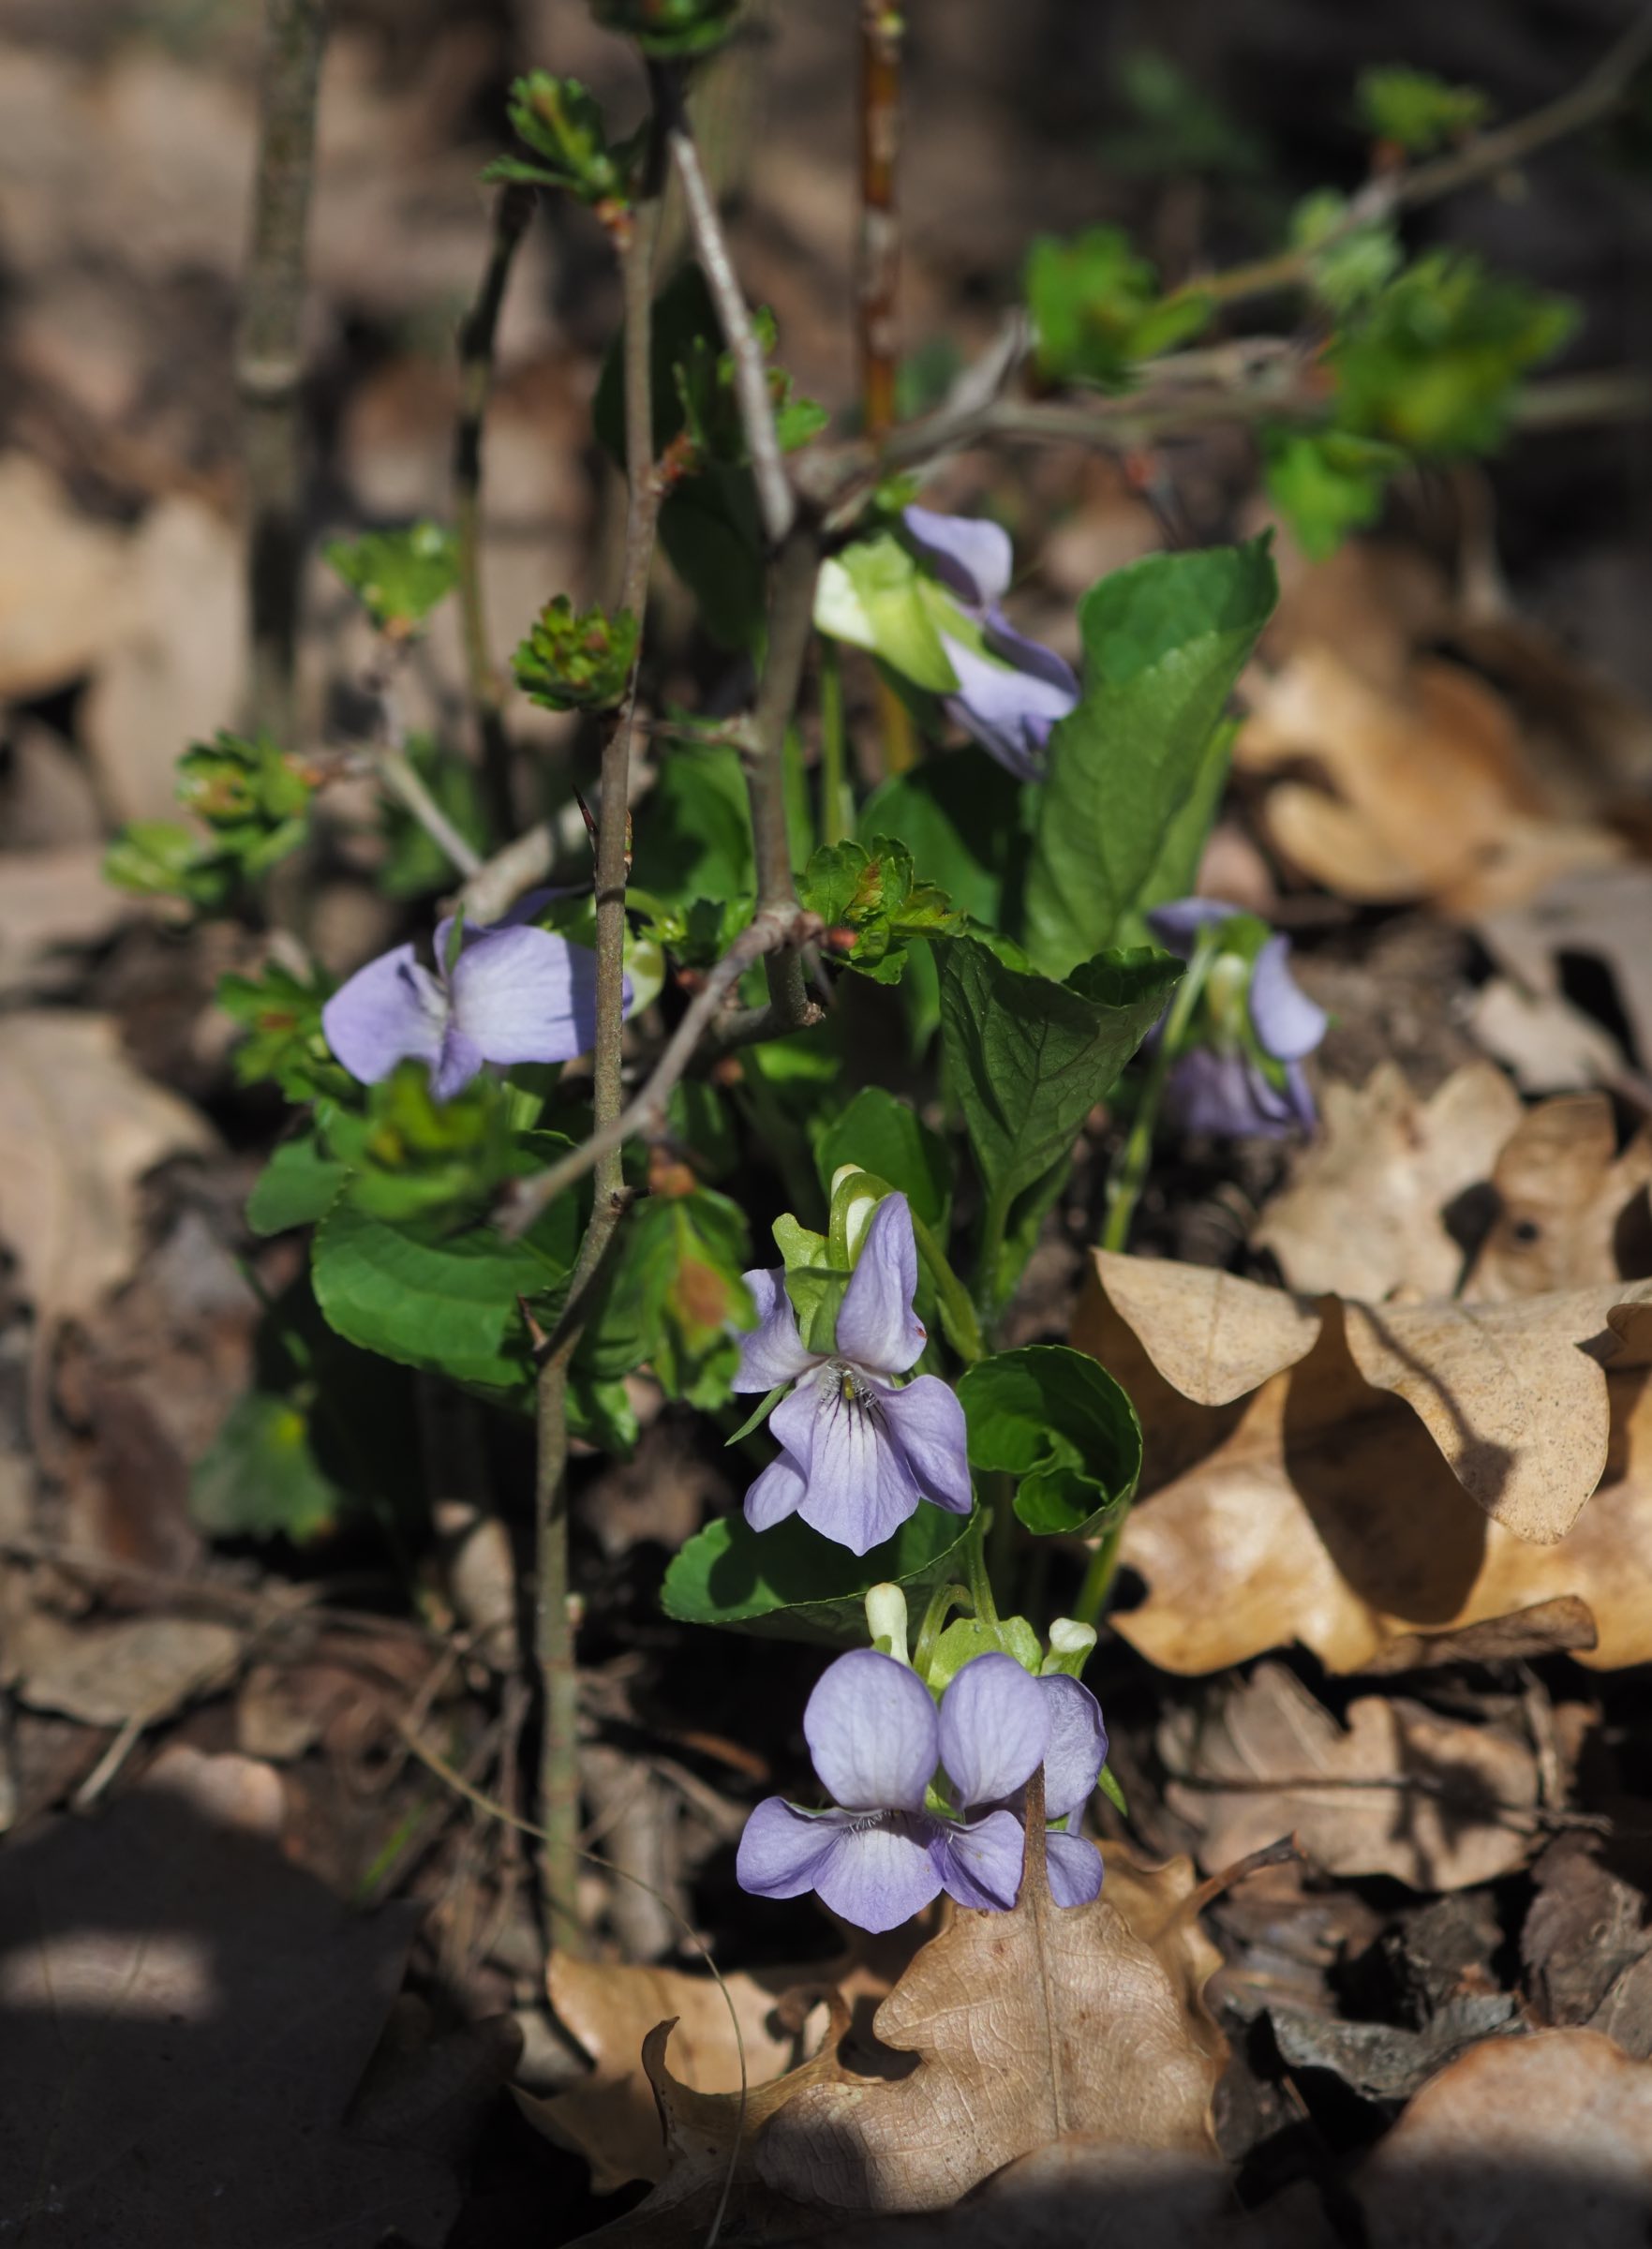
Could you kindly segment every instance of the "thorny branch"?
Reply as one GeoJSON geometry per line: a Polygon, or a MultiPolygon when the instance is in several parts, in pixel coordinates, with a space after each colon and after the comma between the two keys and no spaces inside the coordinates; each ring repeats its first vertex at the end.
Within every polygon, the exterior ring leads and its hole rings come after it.
{"type": "Polygon", "coordinates": [[[454,433],[453,473],[459,603],[467,682],[478,729],[484,776],[498,832],[509,835],[514,827],[510,747],[504,725],[501,683],[489,644],[481,577],[481,490],[484,419],[493,380],[496,335],[511,267],[532,214],[534,199],[530,189],[515,183],[502,187],[495,206],[490,254],[479,294],[458,333],[460,407],[454,433]]]}
{"type": "Polygon", "coordinates": [[[236,373],[243,406],[249,527],[247,590],[251,644],[250,711],[253,727],[290,743],[295,732],[295,674],[302,554],[303,452],[301,338],[306,225],[313,171],[316,104],[325,26],[324,0],[268,0],[261,88],[260,132],[236,373]]]}
{"type": "MultiPolygon", "coordinates": [[[[655,123],[642,191],[629,215],[621,246],[625,322],[624,376],[628,501],[620,602],[638,619],[637,644],[624,695],[603,743],[596,856],[596,968],[593,1122],[597,1137],[613,1133],[622,1104],[625,901],[630,842],[628,777],[647,595],[662,494],[654,459],[651,403],[651,293],[662,179],[657,79],[655,123]]],[[[545,1836],[541,1875],[548,1934],[566,1948],[579,1948],[576,1888],[579,1795],[576,1736],[578,1686],[570,1585],[567,1517],[568,1379],[591,1293],[623,1215],[625,1196],[617,1139],[592,1160],[595,1181],[591,1214],[571,1277],[569,1306],[538,1372],[537,1392],[535,1653],[542,1686],[541,1809],[545,1836]]]]}

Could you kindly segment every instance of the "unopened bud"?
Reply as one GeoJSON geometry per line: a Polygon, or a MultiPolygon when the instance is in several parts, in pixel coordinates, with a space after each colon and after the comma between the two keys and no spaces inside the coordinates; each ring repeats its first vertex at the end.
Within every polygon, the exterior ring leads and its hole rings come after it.
{"type": "Polygon", "coordinates": [[[908,1647],[908,1616],[904,1593],[899,1585],[885,1582],[871,1587],[865,1597],[865,1607],[870,1635],[874,1648],[911,1667],[908,1647]]]}
{"type": "MultiPolygon", "coordinates": [[[[879,1199],[869,1184],[865,1193],[855,1193],[852,1188],[842,1206],[844,1239],[848,1255],[852,1260],[856,1254],[879,1199]]],[[[867,1176],[857,1165],[846,1164],[834,1172],[831,1184],[831,1199],[835,1210],[841,1193],[848,1183],[867,1176]]]]}
{"type": "Polygon", "coordinates": [[[1050,1625],[1049,1636],[1049,1650],[1040,1666],[1040,1676],[1063,1675],[1079,1678],[1089,1657],[1096,1645],[1097,1633],[1093,1626],[1069,1618],[1057,1618],[1050,1625]]]}

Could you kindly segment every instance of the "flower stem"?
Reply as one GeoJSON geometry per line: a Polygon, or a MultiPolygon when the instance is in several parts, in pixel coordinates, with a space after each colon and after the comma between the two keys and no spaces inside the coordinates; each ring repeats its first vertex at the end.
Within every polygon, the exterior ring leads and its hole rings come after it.
{"type": "Polygon", "coordinates": [[[1104,1535],[1094,1550],[1078,1595],[1067,1613],[1078,1623],[1095,1626],[1104,1612],[1117,1570],[1125,1515],[1122,1516],[1104,1535]]]}
{"type": "Polygon", "coordinates": [[[847,750],[841,659],[836,642],[823,636],[820,648],[819,679],[822,750],[820,793],[820,841],[828,847],[851,835],[855,825],[847,776],[847,750]]]}
{"type": "Polygon", "coordinates": [[[936,1288],[948,1341],[967,1364],[974,1364],[985,1355],[985,1347],[974,1304],[935,1235],[915,1212],[911,1220],[919,1256],[936,1288]]]}
{"type": "Polygon", "coordinates": [[[933,1659],[935,1645],[953,1608],[961,1606],[971,1598],[965,1586],[950,1581],[936,1587],[931,1595],[921,1622],[912,1658],[913,1669],[927,1681],[933,1659]]]}
{"type": "Polygon", "coordinates": [[[971,1519],[964,1547],[969,1593],[977,1620],[989,1625],[997,1625],[998,1615],[986,1557],[985,1542],[988,1521],[991,1511],[977,1503],[971,1519]]]}
{"type": "Polygon", "coordinates": [[[1108,1251],[1123,1252],[1126,1247],[1137,1205],[1150,1169],[1154,1133],[1170,1071],[1178,1058],[1217,947],[1211,931],[1201,932],[1166,1020],[1162,1037],[1152,1056],[1130,1130],[1117,1158],[1109,1183],[1106,1216],[1100,1244],[1108,1251]]]}

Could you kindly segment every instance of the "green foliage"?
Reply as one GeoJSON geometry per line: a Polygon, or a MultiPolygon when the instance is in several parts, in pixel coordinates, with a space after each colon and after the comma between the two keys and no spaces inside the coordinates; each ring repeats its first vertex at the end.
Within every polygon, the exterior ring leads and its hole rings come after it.
{"type": "Polygon", "coordinates": [[[1037,1534],[1088,1535],[1107,1528],[1128,1508],[1141,1471],[1143,1443],[1138,1420],[1124,1391],[1092,1357],[1064,1346],[1033,1346],[998,1354],[965,1371],[957,1387],[966,1416],[971,1464],[979,1470],[1006,1472],[1019,1479],[1014,1509],[1021,1523],[1037,1534]]]}
{"type": "Polygon", "coordinates": [[[821,1126],[814,1149],[823,1189],[828,1193],[834,1173],[844,1165],[855,1164],[905,1195],[916,1219],[945,1240],[952,1195],[952,1163],[946,1144],[922,1122],[912,1108],[881,1086],[864,1087],[838,1115],[821,1126]]]}
{"type": "Polygon", "coordinates": [[[433,522],[424,520],[396,529],[365,533],[353,540],[336,539],[323,548],[326,561],[359,598],[376,628],[399,640],[419,631],[430,613],[456,584],[458,572],[457,544],[452,531],[433,522]]]}
{"type": "Polygon", "coordinates": [[[1312,560],[1328,558],[1350,532],[1377,521],[1390,479],[1405,465],[1406,454],[1394,446],[1344,430],[1303,431],[1280,428],[1265,432],[1262,442],[1266,484],[1271,500],[1289,523],[1294,539],[1312,560]]]}
{"type": "Polygon", "coordinates": [[[966,754],[932,757],[876,788],[861,809],[857,833],[867,845],[878,835],[898,839],[946,894],[954,908],[985,927],[1005,926],[1026,848],[1026,820],[1033,797],[997,764],[966,754]]]}
{"type": "Polygon", "coordinates": [[[883,1582],[903,1585],[911,1600],[960,1570],[959,1550],[966,1534],[966,1519],[924,1503],[894,1537],[859,1558],[794,1517],[759,1535],[738,1516],[718,1518],[694,1536],[674,1558],[666,1572],[661,1599],[666,1614],[675,1619],[814,1643],[851,1646],[865,1642],[864,1594],[883,1582]]]}
{"type": "Polygon", "coordinates": [[[960,923],[944,893],[915,875],[910,852],[900,842],[877,836],[870,851],[852,840],[820,849],[811,856],[798,887],[804,909],[819,915],[828,932],[837,932],[831,949],[851,967],[881,983],[898,983],[905,964],[907,941],[949,934],[960,923]]]}
{"type": "Polygon", "coordinates": [[[1036,1676],[1044,1654],[1035,1632],[1024,1617],[1012,1616],[990,1623],[972,1617],[957,1617],[937,1637],[927,1671],[927,1683],[934,1694],[942,1693],[960,1669],[981,1654],[1004,1652],[1036,1676]]]}
{"type": "Polygon", "coordinates": [[[756,881],[749,799],[737,752],[722,745],[680,744],[662,762],[659,780],[639,812],[633,869],[633,897],[655,915],[661,940],[686,957],[715,959],[723,950],[731,903],[752,898],[756,881]]]}
{"type": "Polygon", "coordinates": [[[1101,580],[1079,603],[1084,656],[1084,696],[1074,712],[1052,730],[1026,886],[1027,944],[1037,963],[1057,976],[1110,944],[1139,937],[1144,909],[1176,892],[1157,886],[1168,877],[1164,854],[1167,831],[1210,770],[1205,761],[1227,698],[1278,597],[1275,573],[1264,539],[1235,547],[1151,556],[1101,580]]]}
{"type": "Polygon", "coordinates": [[[513,1097],[499,1082],[484,1073],[445,1102],[435,1099],[425,1065],[409,1058],[365,1092],[364,1107],[329,1104],[320,1116],[327,1155],[351,1171],[351,1198],[357,1207],[392,1224],[428,1215],[452,1224],[484,1208],[505,1180],[533,1168],[535,1144],[556,1155],[564,1144],[552,1136],[517,1137],[513,1131],[513,1097]]]}
{"type": "Polygon", "coordinates": [[[1487,451],[1500,439],[1520,377],[1564,344],[1576,321],[1574,305],[1513,278],[1493,275],[1469,254],[1440,249],[1417,260],[1341,334],[1328,356],[1338,383],[1337,420],[1341,427],[1429,455],[1487,451]]]}
{"type": "Polygon", "coordinates": [[[1355,93],[1360,120],[1372,136],[1398,146],[1411,156],[1422,156],[1477,131],[1487,121],[1492,106],[1484,91],[1468,85],[1451,85],[1431,74],[1402,67],[1370,68],[1361,74],[1355,93]]]}
{"type": "Polygon", "coordinates": [[[1207,324],[1213,306],[1196,289],[1160,296],[1155,267],[1136,253],[1122,229],[1100,226],[1068,240],[1044,235],[1034,242],[1025,271],[1025,295],[1034,329],[1039,369],[1048,380],[1093,384],[1110,391],[1125,387],[1136,363],[1192,339],[1207,324]]]}
{"type": "Polygon", "coordinates": [[[1118,61],[1118,92],[1135,122],[1105,135],[1100,151],[1104,171],[1118,177],[1173,178],[1191,173],[1213,177],[1252,178],[1265,171],[1269,156],[1263,141],[1235,119],[1223,103],[1185,73],[1169,55],[1153,49],[1127,51],[1118,61]]]}
{"type": "Polygon", "coordinates": [[[349,1175],[348,1167],[325,1153],[317,1131],[311,1127],[279,1143],[254,1185],[246,1206],[247,1224],[256,1235],[269,1236],[320,1221],[349,1175]]]}
{"type": "MultiPolygon", "coordinates": [[[[988,1251],[1013,1217],[1016,1199],[1047,1182],[1053,1167],[1065,1162],[1083,1118],[1108,1092],[1159,1015],[1182,971],[1182,962],[1148,949],[1097,957],[1061,984],[1012,968],[983,943],[961,937],[946,946],[941,961],[942,1053],[947,1088],[962,1110],[971,1146],[989,1196],[988,1251]]],[[[983,1274],[984,1293],[1002,1294],[1004,1274],[983,1274]]]]}
{"type": "Polygon", "coordinates": [[[519,1242],[508,1242],[489,1224],[455,1229],[440,1219],[403,1218],[395,1222],[375,1215],[348,1190],[335,1199],[313,1239],[312,1272],[317,1300],[329,1325],[351,1343],[399,1363],[439,1373],[493,1393],[517,1393],[525,1402],[532,1387],[530,1341],[519,1299],[548,1319],[566,1285],[582,1226],[579,1204],[573,1195],[557,1200],[519,1242]]]}
{"type": "Polygon", "coordinates": [[[189,1503],[192,1519],[212,1537],[283,1537],[301,1544],[367,1521],[409,1520],[423,1508],[424,1488],[407,1374],[340,1339],[322,1321],[305,1278],[301,1277],[267,1308],[257,1333],[252,1385],[235,1404],[192,1473],[189,1503]]]}
{"type": "Polygon", "coordinates": [[[592,1367],[611,1375],[650,1365],[666,1395],[709,1411],[725,1403],[739,1357],[735,1331],[752,1326],[754,1313],[742,1276],[751,1260],[747,1220],[737,1203],[708,1189],[697,1189],[682,1195],[655,1194],[642,1202],[626,1223],[615,1258],[613,1275],[583,1356],[592,1367]]]}
{"type": "Polygon", "coordinates": [[[226,975],[218,983],[216,1004],[246,1030],[246,1036],[238,1043],[231,1057],[237,1082],[246,1085],[274,1081],[290,1102],[349,1091],[353,1081],[328,1055],[320,1019],[333,984],[319,970],[301,976],[277,962],[267,962],[258,978],[226,975]]]}
{"type": "Polygon", "coordinates": [[[566,595],[557,595],[545,606],[512,659],[516,682],[534,702],[549,709],[599,711],[615,707],[621,702],[636,654],[639,633],[637,618],[626,608],[610,615],[598,606],[577,614],[566,595]]]}
{"type": "Polygon", "coordinates": [[[594,14],[613,31],[632,38],[645,54],[662,61],[684,60],[710,52],[729,36],[737,22],[741,0],[593,0],[594,14]]]}
{"type": "Polygon", "coordinates": [[[608,143],[602,107],[579,81],[535,70],[513,82],[509,105],[510,120],[519,139],[534,153],[537,162],[508,156],[493,161],[483,173],[484,179],[558,188],[589,204],[622,201],[627,194],[631,154],[629,147],[614,148],[608,143]]]}
{"type": "Polygon", "coordinates": [[[195,743],[179,760],[176,791],[180,803],[206,827],[205,836],[176,824],[150,821],[129,823],[112,845],[104,862],[105,878],[117,886],[144,894],[174,896],[203,912],[222,911],[304,842],[315,783],[314,774],[264,737],[250,739],[220,731],[211,743],[195,743]]]}
{"type": "Polygon", "coordinates": [[[1290,236],[1293,246],[1307,253],[1310,276],[1315,290],[1333,311],[1346,315],[1376,296],[1399,271],[1404,255],[1391,217],[1348,225],[1348,201],[1334,189],[1325,188],[1306,196],[1292,215],[1290,236]]]}

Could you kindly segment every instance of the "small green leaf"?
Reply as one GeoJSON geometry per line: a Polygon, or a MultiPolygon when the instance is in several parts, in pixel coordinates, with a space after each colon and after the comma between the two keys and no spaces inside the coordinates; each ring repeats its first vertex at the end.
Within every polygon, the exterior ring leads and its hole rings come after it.
{"type": "Polygon", "coordinates": [[[965,1372],[957,1386],[968,1426],[970,1463],[979,1470],[1008,1472],[1019,1479],[1015,1505],[1018,1518],[1035,1534],[1089,1534],[1107,1527],[1122,1514],[1134,1495],[1143,1461],[1140,1427],[1125,1392],[1092,1357],[1064,1346],[1034,1346],[994,1355],[965,1372]]]}
{"type": "Polygon", "coordinates": [[[636,886],[669,907],[691,911],[703,901],[716,911],[721,902],[750,896],[754,888],[754,862],[749,800],[737,753],[726,747],[680,744],[663,760],[658,782],[638,811],[633,873],[636,886]]]}
{"type": "Polygon", "coordinates": [[[638,623],[629,609],[609,614],[599,607],[575,613],[567,595],[557,595],[544,607],[512,659],[517,683],[534,703],[549,709],[598,711],[616,707],[624,696],[638,645],[638,623]]]}
{"type": "Polygon", "coordinates": [[[1291,215],[1290,235],[1293,246],[1308,254],[1309,276],[1316,292],[1334,310],[1347,316],[1379,293],[1400,268],[1404,255],[1392,216],[1347,227],[1348,200],[1332,188],[1322,188],[1305,197],[1291,215]]]}
{"type": "Polygon", "coordinates": [[[1244,545],[1153,556],[1100,580],[1079,608],[1085,657],[1083,699],[1049,736],[1047,779],[1037,796],[1036,827],[1026,892],[1027,946],[1041,967],[1058,976],[1109,945],[1139,940],[1167,831],[1197,787],[1228,694],[1277,599],[1277,582],[1265,538],[1244,545]]]}
{"type": "Polygon", "coordinates": [[[864,1595],[873,1586],[886,1581],[924,1592],[947,1574],[967,1530],[967,1520],[924,1503],[893,1538],[860,1557],[825,1539],[795,1516],[759,1534],[738,1515],[718,1518],[695,1535],[671,1562],[661,1597],[666,1615],[679,1621],[708,1624],[808,1642],[855,1646],[865,1640],[864,1595]]]}
{"type": "Polygon", "coordinates": [[[1369,526],[1379,517],[1389,481],[1405,464],[1406,454],[1394,446],[1338,430],[1311,432],[1277,429],[1265,432],[1262,439],[1267,490],[1272,502],[1288,522],[1294,537],[1310,559],[1327,559],[1353,530],[1369,526]]]}
{"type": "Polygon", "coordinates": [[[1128,1818],[1128,1805],[1124,1790],[1109,1765],[1104,1765],[1098,1776],[1096,1785],[1099,1790],[1124,1817],[1128,1818]]]}
{"type": "Polygon", "coordinates": [[[740,0],[594,0],[594,13],[609,29],[633,39],[644,54],[663,61],[683,60],[707,52],[728,37],[737,21],[740,0]]]}
{"type": "Polygon", "coordinates": [[[951,1205],[952,1166],[947,1145],[922,1122],[910,1106],[880,1086],[863,1088],[839,1115],[822,1127],[814,1151],[824,1191],[829,1192],[832,1175],[844,1165],[855,1164],[906,1195],[915,1217],[944,1238],[951,1205]]]}
{"type": "Polygon", "coordinates": [[[986,1653],[1005,1653],[1035,1676],[1038,1673],[1043,1652],[1035,1631],[1023,1616],[1011,1616],[991,1624],[974,1618],[959,1618],[945,1628],[936,1641],[926,1681],[933,1692],[941,1693],[964,1664],[986,1653]]]}
{"type": "Polygon", "coordinates": [[[918,767],[882,783],[862,807],[857,827],[860,842],[869,845],[877,835],[897,839],[946,894],[954,909],[989,927],[1001,927],[1006,919],[1006,901],[1015,887],[1027,850],[1027,817],[1034,793],[990,760],[948,755],[926,759],[918,767]]]}
{"type": "Polygon", "coordinates": [[[300,976],[278,963],[270,962],[257,978],[231,976],[220,978],[216,996],[218,1005],[247,1033],[231,1053],[236,1080],[245,1086],[273,1080],[289,1099],[295,1102],[348,1093],[354,1084],[339,1065],[329,1059],[321,1029],[321,1010],[332,990],[332,980],[319,970],[300,976]]]}
{"type": "Polygon", "coordinates": [[[1370,68],[1362,73],[1356,87],[1357,109],[1362,125],[1376,138],[1394,143],[1412,156],[1425,155],[1481,128],[1492,112],[1488,95],[1470,85],[1452,85],[1429,73],[1400,67],[1370,68]]]}
{"type": "Polygon", "coordinates": [[[347,1167],[324,1154],[317,1133],[312,1127],[279,1144],[253,1187],[246,1207],[247,1222],[255,1235],[269,1236],[320,1220],[348,1175],[347,1167]]]}
{"type": "Polygon", "coordinates": [[[484,178],[558,187],[589,203],[622,199],[626,191],[628,151],[609,148],[602,107],[579,81],[536,70],[513,82],[509,106],[510,120],[519,138],[540,158],[536,164],[507,156],[486,167],[484,178]]]}
{"type": "Polygon", "coordinates": [[[813,854],[799,884],[799,898],[806,910],[819,915],[828,931],[841,933],[835,949],[849,966],[881,983],[898,982],[905,964],[907,941],[949,934],[960,923],[944,893],[915,875],[911,854],[902,843],[877,836],[870,850],[850,840],[822,849],[813,854]],[[840,940],[846,931],[851,941],[846,946],[840,940]]]}
{"type": "Polygon", "coordinates": [[[399,529],[365,533],[353,540],[335,539],[323,548],[324,558],[337,574],[358,596],[377,629],[402,639],[415,633],[458,581],[457,544],[450,529],[425,519],[399,529]]]}
{"type": "Polygon", "coordinates": [[[1147,949],[1103,957],[1083,965],[1065,985],[1010,968],[976,938],[958,938],[945,948],[942,964],[943,1053],[947,1085],[961,1107],[975,1159],[993,1203],[1004,1210],[1066,1156],[1089,1110],[1104,1096],[1159,1015],[1183,967],[1180,961],[1147,949]]]}
{"type": "Polygon", "coordinates": [[[1135,363],[1190,339],[1209,322],[1212,302],[1195,290],[1160,297],[1155,267],[1134,250],[1127,236],[1117,227],[1099,227],[1066,241],[1047,235],[1036,239],[1029,255],[1023,287],[1036,336],[1039,369],[1051,382],[1081,382],[1115,391],[1126,385],[1135,363]]]}

